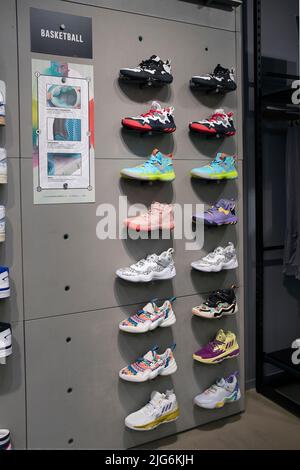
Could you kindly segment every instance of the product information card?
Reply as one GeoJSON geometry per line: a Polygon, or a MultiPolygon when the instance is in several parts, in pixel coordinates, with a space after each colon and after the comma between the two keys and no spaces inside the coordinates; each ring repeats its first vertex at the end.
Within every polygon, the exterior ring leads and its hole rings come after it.
{"type": "Polygon", "coordinates": [[[94,149],[94,121],[93,70],[92,66],[37,60],[33,60],[32,66],[33,76],[33,160],[34,182],[34,204],[95,202],[94,149]]]}

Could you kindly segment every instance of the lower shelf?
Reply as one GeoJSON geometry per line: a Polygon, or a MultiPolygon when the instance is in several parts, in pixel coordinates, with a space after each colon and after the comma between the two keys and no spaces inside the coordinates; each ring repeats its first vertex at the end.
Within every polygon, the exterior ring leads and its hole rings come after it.
{"type": "Polygon", "coordinates": [[[270,353],[265,353],[264,358],[266,362],[275,366],[282,370],[287,372],[300,379],[300,364],[297,365],[292,363],[292,355],[296,351],[290,348],[281,350],[270,353]]]}

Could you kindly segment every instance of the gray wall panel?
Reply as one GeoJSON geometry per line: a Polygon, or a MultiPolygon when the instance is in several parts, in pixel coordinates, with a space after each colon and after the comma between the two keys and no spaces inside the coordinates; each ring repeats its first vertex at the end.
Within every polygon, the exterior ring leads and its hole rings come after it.
{"type": "MultiPolygon", "coordinates": [[[[215,323],[191,317],[191,308],[204,299],[198,296],[193,296],[176,300],[175,307],[178,322],[171,328],[158,329],[154,332],[143,335],[129,335],[118,331],[118,322],[136,310],[137,306],[124,307],[48,319],[35,320],[26,322],[27,352],[28,434],[28,448],[127,448],[241,411],[244,405],[242,401],[219,410],[209,411],[195,409],[192,400],[194,396],[208,386],[220,375],[230,373],[238,367],[238,360],[232,360],[216,366],[204,366],[192,360],[192,354],[199,346],[206,343],[219,327],[230,328],[237,332],[236,320],[240,317],[223,319],[215,323]],[[181,416],[176,423],[163,426],[149,433],[136,433],[125,429],[123,420],[127,414],[137,409],[147,401],[152,390],[162,391],[173,386],[176,391],[181,409],[181,416]],[[154,381],[143,383],[132,383],[121,381],[118,376],[118,370],[157,343],[163,350],[174,341],[178,344],[174,354],[178,364],[178,371],[170,377],[159,377],[154,381]],[[68,445],[69,438],[74,439],[74,444],[68,445]],[[73,389],[72,393],[66,393],[69,387],[73,389]],[[67,337],[71,338],[70,343],[65,342],[67,337]]],[[[240,311],[237,315],[243,316],[243,309],[240,304],[240,311]]]]}
{"type": "Polygon", "coordinates": [[[147,0],[64,0],[68,2],[91,5],[135,13],[168,19],[181,21],[183,22],[202,25],[207,25],[211,27],[231,30],[235,30],[235,11],[230,9],[220,9],[204,7],[201,1],[197,2],[180,0],[153,0],[150,2],[147,0]]]}
{"type": "MultiPolygon", "coordinates": [[[[134,160],[123,160],[96,160],[96,179],[97,183],[96,204],[32,206],[32,161],[22,160],[23,196],[22,194],[23,210],[27,215],[23,222],[25,305],[26,319],[104,308],[146,300],[152,297],[170,295],[170,290],[174,291],[175,295],[186,295],[198,292],[205,292],[223,285],[230,285],[234,282],[242,283],[234,271],[223,272],[209,275],[198,272],[191,272],[190,262],[199,258],[219,245],[224,245],[229,241],[237,242],[239,226],[229,226],[205,230],[205,243],[202,251],[185,251],[185,240],[107,240],[99,240],[96,235],[96,224],[101,220],[96,215],[98,204],[108,202],[118,209],[118,199],[120,194],[128,195],[129,204],[142,203],[148,205],[155,199],[161,202],[197,203],[213,204],[220,196],[238,197],[236,181],[218,184],[207,184],[197,180],[191,183],[189,169],[205,162],[198,161],[176,161],[177,177],[173,185],[145,184],[119,181],[119,171],[124,166],[134,165],[134,160]],[[177,275],[173,282],[152,283],[141,286],[116,279],[114,274],[117,267],[127,266],[153,251],[158,253],[173,245],[175,249],[175,261],[177,269],[177,275]],[[65,233],[69,234],[69,240],[62,238],[65,233]],[[70,286],[70,290],[66,292],[64,286],[70,286]]],[[[242,165],[240,161],[240,174],[242,178],[242,165]]]]}

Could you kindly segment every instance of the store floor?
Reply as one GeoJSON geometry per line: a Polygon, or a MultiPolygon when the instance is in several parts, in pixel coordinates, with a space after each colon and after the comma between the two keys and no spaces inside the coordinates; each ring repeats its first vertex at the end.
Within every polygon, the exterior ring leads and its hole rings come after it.
{"type": "Polygon", "coordinates": [[[246,402],[246,409],[245,413],[213,423],[173,436],[141,446],[140,449],[184,450],[203,449],[225,449],[229,450],[262,449],[300,450],[300,419],[286,411],[272,402],[258,394],[253,390],[247,391],[246,402]]]}

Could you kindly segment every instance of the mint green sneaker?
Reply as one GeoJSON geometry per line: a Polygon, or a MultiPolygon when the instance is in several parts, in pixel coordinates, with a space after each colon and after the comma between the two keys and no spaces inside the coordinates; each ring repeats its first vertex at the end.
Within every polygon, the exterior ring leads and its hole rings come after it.
{"type": "Polygon", "coordinates": [[[152,153],[151,157],[147,161],[142,164],[135,167],[130,168],[126,168],[121,171],[121,177],[140,180],[157,181],[155,180],[169,182],[174,180],[176,176],[174,171],[173,164],[173,155],[171,154],[165,155],[156,149],[152,153]]]}
{"type": "Polygon", "coordinates": [[[236,165],[236,156],[230,156],[224,153],[218,153],[215,158],[208,164],[204,166],[197,168],[191,170],[191,176],[195,178],[201,178],[211,180],[232,179],[236,179],[238,176],[236,165]]]}

